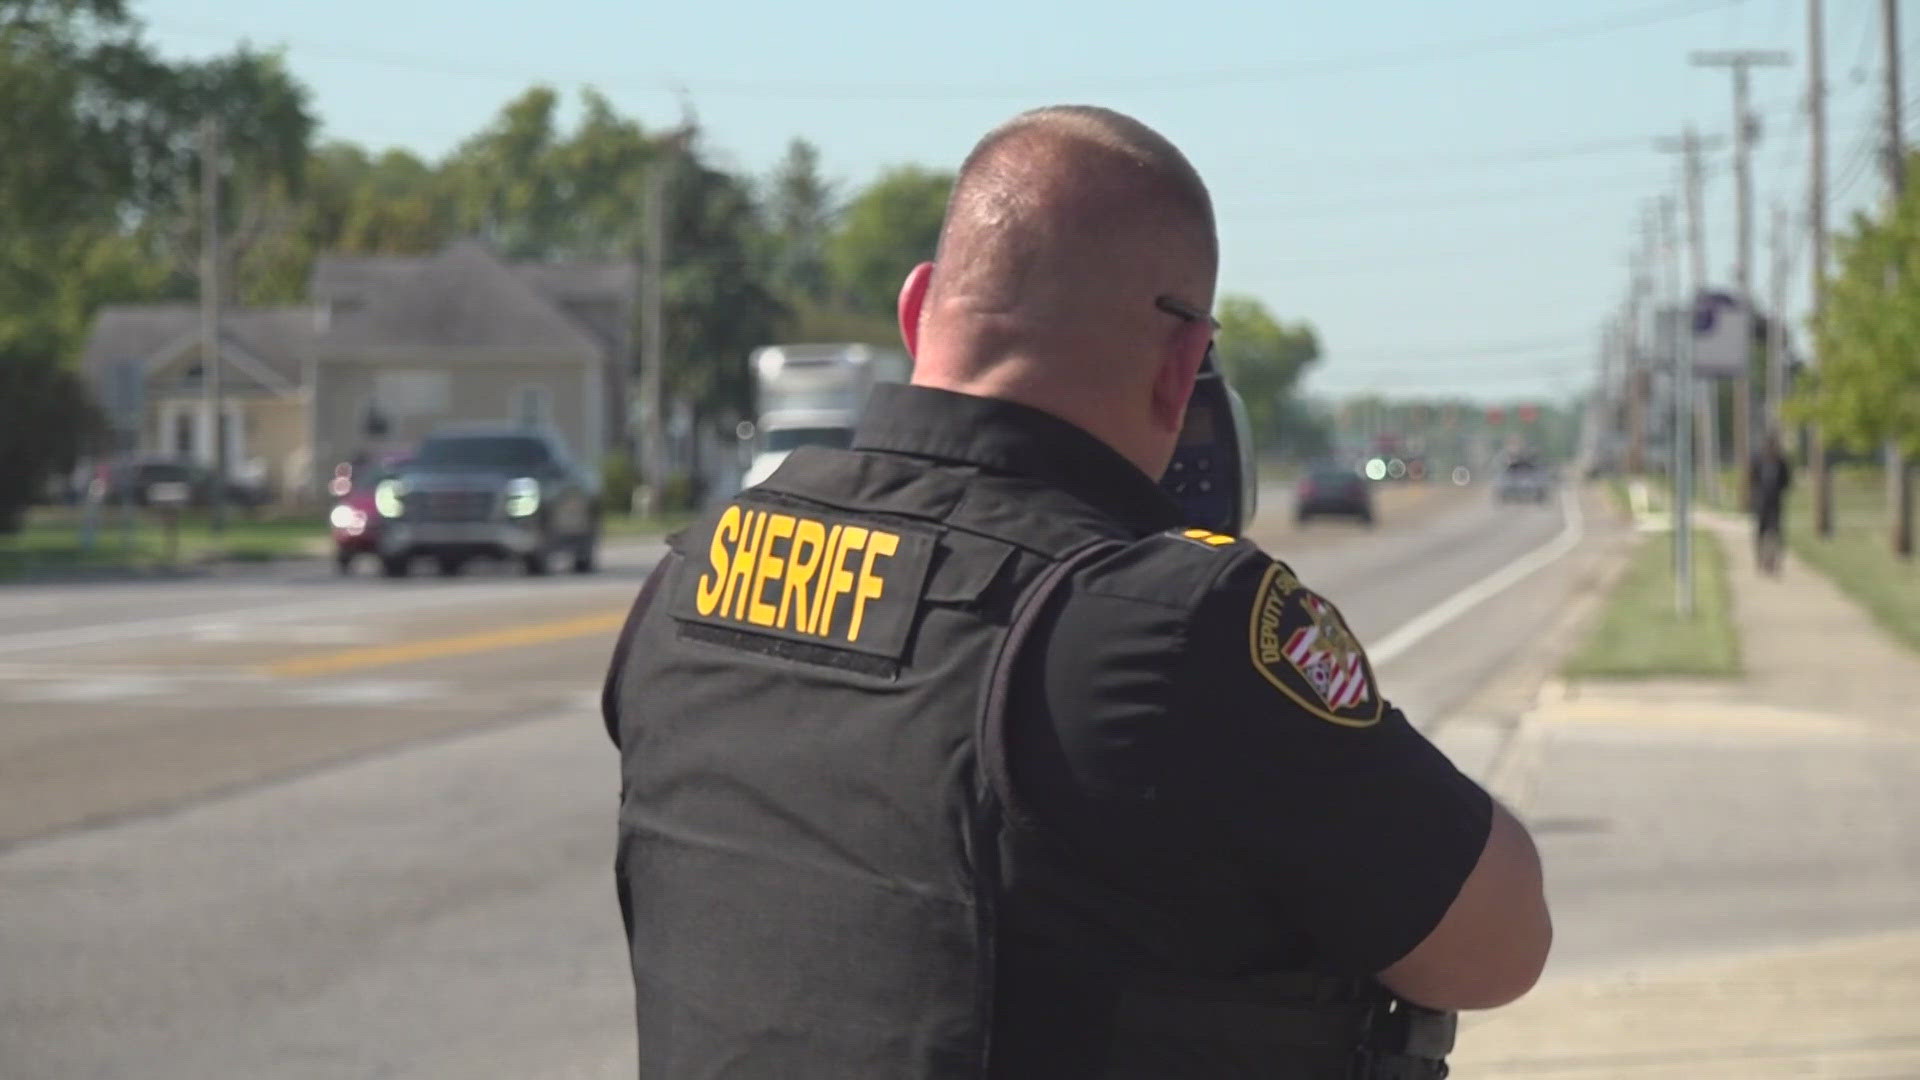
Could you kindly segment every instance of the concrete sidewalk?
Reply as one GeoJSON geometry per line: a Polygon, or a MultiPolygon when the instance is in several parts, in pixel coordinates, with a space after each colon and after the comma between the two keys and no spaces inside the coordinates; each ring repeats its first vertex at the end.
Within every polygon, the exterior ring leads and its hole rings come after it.
{"type": "Polygon", "coordinates": [[[1920,656],[1891,638],[1820,572],[1788,554],[1779,578],[1764,578],[1755,568],[1751,527],[1745,519],[1717,513],[1701,513],[1701,523],[1721,537],[1726,548],[1747,677],[1747,692],[1756,700],[1783,706],[1830,713],[1920,732],[1920,656]]]}
{"type": "MultiPolygon", "coordinates": [[[[1760,954],[1718,959],[1646,961],[1611,973],[1550,977],[1534,993],[1510,1008],[1463,1018],[1456,1076],[1656,1080],[1795,1077],[1920,1078],[1920,929],[1820,942],[1760,954]]],[[[1546,746],[1573,732],[1659,727],[1739,738],[1795,733],[1815,738],[1920,739],[1920,658],[1891,640],[1819,573],[1788,556],[1780,578],[1759,575],[1746,521],[1703,511],[1698,520],[1723,540],[1746,676],[1738,680],[1575,684],[1550,683],[1487,782],[1525,816],[1530,807],[1552,804],[1556,781],[1546,746]]]]}
{"type": "Polygon", "coordinates": [[[1562,1080],[1765,1080],[1778,1077],[1907,1079],[1920,1077],[1920,932],[1852,940],[1763,957],[1698,963],[1663,971],[1624,974],[1582,984],[1547,986],[1511,1008],[1463,1020],[1460,1052],[1453,1058],[1456,1077],[1535,1077],[1562,1080]]]}

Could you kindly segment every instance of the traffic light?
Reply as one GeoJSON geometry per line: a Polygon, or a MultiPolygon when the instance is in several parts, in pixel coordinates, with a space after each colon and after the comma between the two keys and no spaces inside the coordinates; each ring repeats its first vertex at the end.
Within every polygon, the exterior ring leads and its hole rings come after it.
{"type": "Polygon", "coordinates": [[[1518,412],[1518,419],[1523,423],[1530,424],[1536,422],[1538,415],[1538,410],[1536,406],[1528,404],[1519,407],[1518,412]]]}
{"type": "Polygon", "coordinates": [[[1486,415],[1486,421],[1491,426],[1501,426],[1504,422],[1505,417],[1503,408],[1488,408],[1486,415]]]}

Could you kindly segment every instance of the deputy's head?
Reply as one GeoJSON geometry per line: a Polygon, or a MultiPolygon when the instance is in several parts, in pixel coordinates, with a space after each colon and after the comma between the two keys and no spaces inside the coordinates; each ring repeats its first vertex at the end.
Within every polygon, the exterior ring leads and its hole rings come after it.
{"type": "Polygon", "coordinates": [[[898,316],[919,384],[1017,401],[1051,412],[1102,439],[1152,477],[1164,471],[1179,433],[1187,399],[1208,343],[1219,248],[1209,193],[1189,161],[1168,140],[1131,117],[1095,107],[1063,106],[1027,111],[989,133],[969,155],[957,175],[934,262],[915,267],[902,288],[898,316]]]}

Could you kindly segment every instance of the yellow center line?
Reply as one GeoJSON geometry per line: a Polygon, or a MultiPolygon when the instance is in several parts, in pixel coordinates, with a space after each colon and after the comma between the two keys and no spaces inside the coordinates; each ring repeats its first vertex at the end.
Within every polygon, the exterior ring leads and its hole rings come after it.
{"type": "Polygon", "coordinates": [[[261,665],[257,670],[264,675],[285,678],[305,678],[358,669],[459,656],[618,631],[626,616],[625,608],[590,615],[479,632],[384,645],[362,647],[297,657],[261,665]]]}

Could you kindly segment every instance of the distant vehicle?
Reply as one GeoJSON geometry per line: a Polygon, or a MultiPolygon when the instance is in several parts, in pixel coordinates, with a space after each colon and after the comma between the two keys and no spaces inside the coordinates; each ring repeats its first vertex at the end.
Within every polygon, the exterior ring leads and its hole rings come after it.
{"type": "Polygon", "coordinates": [[[376,547],[385,576],[404,577],[417,557],[433,557],[442,575],[456,575],[471,558],[517,559],[529,575],[546,574],[555,555],[566,555],[577,574],[595,570],[602,512],[597,487],[588,474],[570,459],[561,443],[548,432],[503,424],[445,428],[424,439],[405,463],[373,486],[373,503],[379,522],[376,547]]]}
{"type": "Polygon", "coordinates": [[[400,475],[407,461],[402,456],[376,466],[364,466],[357,471],[350,464],[338,467],[328,489],[337,498],[329,513],[329,524],[335,547],[335,563],[338,573],[348,573],[359,555],[378,556],[382,520],[376,505],[375,492],[380,482],[400,475]]]}
{"type": "Polygon", "coordinates": [[[856,344],[791,344],[767,346],[754,351],[750,360],[758,394],[759,416],[755,425],[756,451],[742,481],[743,487],[751,487],[767,479],[792,450],[807,445],[846,447],[873,387],[884,382],[903,382],[911,375],[911,359],[903,352],[856,344]]]}
{"type": "Polygon", "coordinates": [[[1354,518],[1364,525],[1371,526],[1374,520],[1371,484],[1355,470],[1332,465],[1319,465],[1310,469],[1297,485],[1295,496],[1295,518],[1297,523],[1305,524],[1315,517],[1337,516],[1354,518]]]}
{"type": "MultiPolygon", "coordinates": [[[[104,500],[113,503],[125,502],[142,507],[171,503],[170,494],[185,486],[187,506],[202,507],[211,505],[215,488],[215,478],[212,470],[191,461],[158,457],[137,459],[120,463],[105,470],[104,500]]],[[[230,477],[225,484],[225,502],[230,506],[249,508],[261,506],[270,499],[265,490],[230,477]]]]}
{"type": "Polygon", "coordinates": [[[1530,459],[1517,458],[1508,462],[1495,487],[1496,499],[1501,503],[1516,502],[1545,503],[1549,498],[1553,481],[1551,472],[1530,459]]]}

